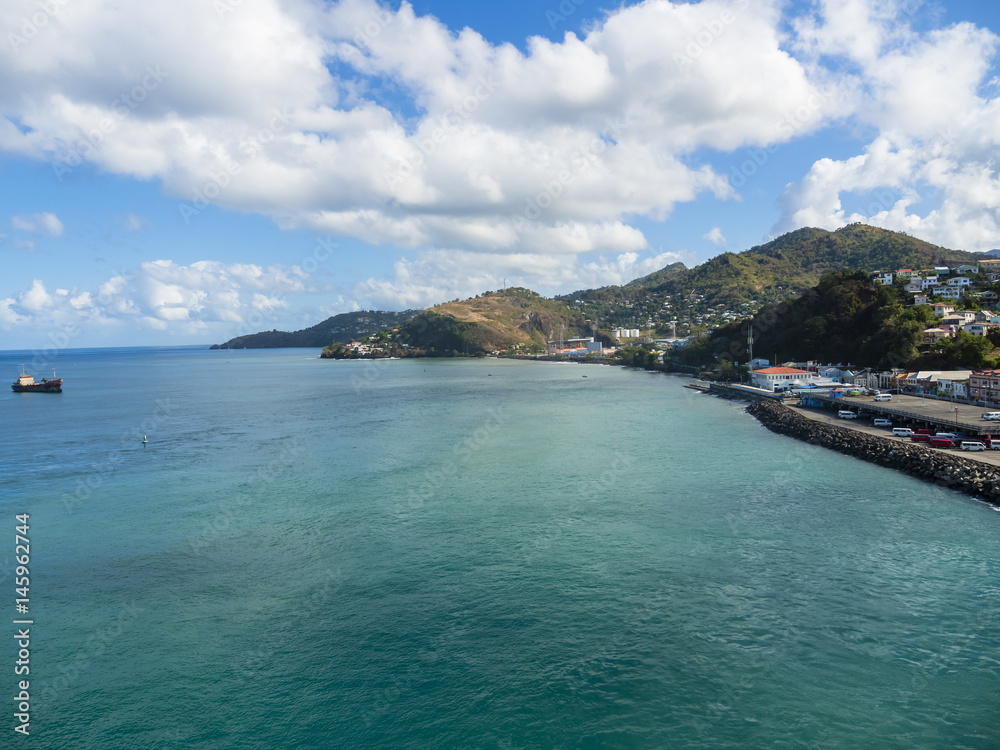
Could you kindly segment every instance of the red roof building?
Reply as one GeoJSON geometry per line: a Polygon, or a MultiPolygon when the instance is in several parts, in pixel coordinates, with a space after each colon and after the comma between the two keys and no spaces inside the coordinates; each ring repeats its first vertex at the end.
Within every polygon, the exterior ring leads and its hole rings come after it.
{"type": "Polygon", "coordinates": [[[810,371],[786,367],[769,367],[760,369],[754,371],[755,374],[772,374],[776,375],[785,374],[812,374],[810,371]]]}
{"type": "Polygon", "coordinates": [[[752,381],[754,386],[771,391],[784,390],[793,387],[799,387],[807,385],[815,381],[817,377],[816,373],[789,367],[769,367],[753,371],[752,381]]]}

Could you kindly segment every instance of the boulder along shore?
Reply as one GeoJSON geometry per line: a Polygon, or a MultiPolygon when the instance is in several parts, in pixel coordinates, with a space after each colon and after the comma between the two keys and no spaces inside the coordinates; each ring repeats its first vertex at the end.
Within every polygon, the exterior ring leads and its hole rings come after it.
{"type": "Polygon", "coordinates": [[[1000,507],[1000,471],[989,465],[941,450],[908,441],[878,436],[810,420],[785,405],[770,401],[758,401],[749,405],[746,411],[760,421],[767,429],[898,471],[953,490],[960,491],[1000,507]]]}

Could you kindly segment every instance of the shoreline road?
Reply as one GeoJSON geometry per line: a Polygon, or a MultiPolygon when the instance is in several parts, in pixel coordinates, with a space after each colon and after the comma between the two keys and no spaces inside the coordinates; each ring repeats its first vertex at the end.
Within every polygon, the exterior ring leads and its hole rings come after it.
{"type": "MultiPolygon", "coordinates": [[[[842,419],[825,409],[805,407],[795,403],[787,404],[801,415],[809,419],[860,432],[875,435],[899,442],[912,442],[907,438],[898,438],[893,436],[890,428],[874,427],[869,419],[860,418],[856,419],[842,419]]],[[[947,453],[952,453],[993,466],[1000,466],[1000,451],[996,450],[976,451],[964,451],[956,449],[937,449],[947,453]]],[[[997,435],[1000,435],[1000,423],[998,423],[997,435]]],[[[974,437],[969,439],[978,439],[974,437]]]]}

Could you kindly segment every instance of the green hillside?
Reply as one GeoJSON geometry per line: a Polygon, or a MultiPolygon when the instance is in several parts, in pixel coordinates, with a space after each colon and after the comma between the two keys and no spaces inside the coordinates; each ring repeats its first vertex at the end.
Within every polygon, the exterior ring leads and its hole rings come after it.
{"type": "Polygon", "coordinates": [[[317,347],[364,338],[384,329],[401,328],[397,336],[385,338],[387,343],[393,339],[410,351],[438,354],[478,354],[497,350],[542,351],[546,340],[595,334],[609,344],[606,333],[617,326],[683,337],[724,327],[757,312],[762,306],[778,304],[816,287],[825,273],[848,270],[928,269],[938,265],[979,260],[981,255],[943,248],[897,232],[856,224],[833,232],[812,228],[801,229],[740,253],[724,253],[691,269],[678,262],[624,285],[584,290],[550,300],[522,287],[485,293],[474,298],[442,304],[423,311],[390,312],[368,311],[338,315],[309,328],[291,333],[274,331],[236,338],[212,348],[317,347]]]}
{"type": "Polygon", "coordinates": [[[525,352],[544,351],[546,340],[584,335],[586,329],[581,315],[567,307],[565,303],[547,298],[525,288],[512,288],[501,291],[488,292],[473,298],[438,305],[418,314],[400,328],[398,340],[414,349],[437,355],[462,354],[480,354],[493,351],[518,349],[525,352]]]}
{"type": "MultiPolygon", "coordinates": [[[[923,345],[923,331],[937,324],[929,305],[908,305],[908,296],[896,285],[885,286],[873,283],[864,270],[833,272],[822,276],[819,283],[796,298],[761,308],[753,318],[754,353],[777,362],[808,360],[882,369],[951,369],[959,367],[994,367],[997,363],[992,357],[995,337],[979,337],[963,332],[932,345],[923,345]]],[[[747,345],[748,321],[726,325],[686,348],[678,356],[685,361],[706,364],[713,361],[734,360],[745,364],[749,358],[747,345]]]]}
{"type": "Polygon", "coordinates": [[[653,289],[680,292],[695,289],[710,302],[723,302],[732,306],[756,297],[760,301],[774,301],[773,296],[786,297],[816,285],[822,274],[841,269],[896,270],[900,268],[925,269],[948,262],[968,262],[979,257],[971,253],[949,250],[897,232],[856,224],[832,232],[811,228],[801,229],[739,254],[725,253],[697,267],[673,276],[653,289]]]}
{"type": "Polygon", "coordinates": [[[293,332],[274,331],[257,333],[234,338],[222,344],[213,345],[210,349],[243,349],[297,347],[324,347],[334,342],[346,343],[373,334],[382,329],[396,327],[417,314],[415,309],[403,312],[371,311],[361,311],[340,314],[329,318],[311,327],[293,332]]]}
{"type": "Polygon", "coordinates": [[[926,269],[949,262],[956,263],[976,261],[981,255],[943,248],[903,234],[856,223],[833,232],[812,228],[801,229],[740,253],[726,252],[692,269],[676,264],[625,285],[580,291],[561,297],[590,319],[599,320],[602,327],[654,328],[664,334],[673,319],[678,335],[704,330],[752,313],[762,305],[778,302],[801,293],[817,284],[824,273],[848,269],[876,270],[926,269]]]}

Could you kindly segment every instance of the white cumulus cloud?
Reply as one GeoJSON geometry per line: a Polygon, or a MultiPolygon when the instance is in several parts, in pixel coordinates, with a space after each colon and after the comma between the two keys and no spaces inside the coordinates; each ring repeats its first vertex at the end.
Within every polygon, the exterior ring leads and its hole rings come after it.
{"type": "Polygon", "coordinates": [[[726,242],[725,238],[720,227],[713,227],[709,232],[703,235],[703,239],[707,240],[715,245],[724,246],[726,242]]]}
{"type": "MultiPolygon", "coordinates": [[[[107,174],[156,181],[177,205],[177,219],[196,228],[206,207],[264,215],[280,227],[353,237],[397,252],[391,274],[339,290],[348,304],[413,307],[497,287],[502,278],[547,292],[626,281],[665,259],[649,249],[644,224],[669,220],[679,203],[737,200],[741,187],[715,168],[716,157],[750,149],[754,154],[834,128],[857,148],[801,166],[780,198],[777,232],[810,225],[833,228],[858,219],[958,247],[984,249],[1000,245],[1000,187],[995,167],[1000,109],[993,80],[998,36],[967,22],[923,31],[910,21],[923,10],[912,0],[818,0],[807,8],[775,0],[706,0],[696,3],[647,0],[609,10],[579,34],[527,39],[523,48],[489,41],[473,28],[453,29],[403,1],[394,10],[370,0],[244,0],[239,3],[122,3],[104,0],[57,3],[45,26],[26,36],[22,21],[40,11],[33,0],[10,0],[0,16],[0,58],[0,151],[49,163],[57,181],[85,164],[107,174]]],[[[207,260],[195,263],[152,262],[95,290],[73,290],[51,306],[66,315],[127,318],[172,330],[242,320],[313,287],[294,266],[256,267],[207,260]]],[[[42,293],[23,290],[4,299],[0,323],[47,310],[42,293]]],[[[59,237],[65,228],[53,213],[14,216],[12,228],[39,237],[59,237]]],[[[141,216],[128,213],[121,223],[131,231],[149,226],[141,216]]],[[[721,248],[727,242],[717,226],[704,237],[721,248]]],[[[28,248],[33,239],[17,236],[14,245],[28,248]]]]}
{"type": "MultiPolygon", "coordinates": [[[[405,247],[441,247],[500,253],[621,252],[646,246],[631,217],[667,218],[676,204],[706,194],[725,199],[733,194],[727,179],[691,155],[704,148],[728,149],[788,140],[779,120],[815,92],[806,68],[782,49],[777,1],[709,0],[693,6],[653,0],[614,11],[582,38],[568,32],[561,41],[531,38],[524,53],[509,44],[492,44],[471,28],[456,32],[404,2],[393,12],[369,0],[332,3],[247,0],[223,13],[199,0],[179,0],[170,6],[93,1],[66,6],[34,38],[0,51],[0,101],[13,128],[0,129],[0,148],[54,160],[57,177],[86,161],[112,173],[160,179],[188,223],[208,204],[269,215],[283,227],[307,227],[405,247]],[[417,116],[405,118],[369,85],[388,79],[417,116]],[[331,57],[341,66],[337,76],[326,66],[331,57]]],[[[0,20],[0,32],[18,34],[17,11],[0,20]]],[[[818,127],[824,115],[817,111],[802,130],[818,127]]],[[[30,16],[30,1],[13,3],[30,16]]]]}
{"type": "Polygon", "coordinates": [[[9,330],[15,325],[32,324],[50,329],[83,324],[99,326],[123,319],[137,321],[140,325],[158,330],[173,330],[189,334],[215,330],[232,334],[254,332],[275,321],[280,312],[289,308],[289,298],[315,291],[319,288],[310,275],[297,266],[262,267],[252,264],[227,264],[216,261],[200,261],[181,266],[168,259],[141,263],[137,269],[113,276],[93,290],[79,289],[59,289],[50,294],[42,280],[36,278],[29,288],[0,302],[0,329],[9,330]]]}
{"type": "Polygon", "coordinates": [[[970,250],[987,250],[1000,245],[1000,179],[994,161],[1000,138],[996,125],[1000,104],[992,77],[1000,38],[990,31],[965,22],[917,35],[905,22],[913,3],[888,3],[877,6],[857,0],[846,5],[824,2],[822,14],[801,26],[811,53],[837,56],[855,66],[854,108],[857,119],[878,132],[858,155],[841,159],[824,158],[816,161],[800,181],[789,185],[781,199],[782,216],[773,231],[781,232],[807,225],[833,229],[857,221],[906,232],[945,246],[970,250]],[[845,200],[858,204],[853,211],[845,208],[845,200]]]}
{"type": "Polygon", "coordinates": [[[17,215],[12,217],[11,224],[14,229],[30,232],[41,236],[56,237],[62,236],[64,232],[64,225],[55,214],[48,212],[28,215],[17,215]]]}

